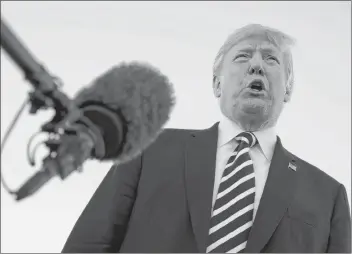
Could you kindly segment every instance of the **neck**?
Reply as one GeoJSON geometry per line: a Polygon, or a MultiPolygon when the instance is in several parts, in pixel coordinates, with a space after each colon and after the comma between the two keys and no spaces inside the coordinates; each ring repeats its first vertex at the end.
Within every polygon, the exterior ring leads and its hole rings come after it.
{"type": "Polygon", "coordinates": [[[264,130],[272,127],[275,126],[276,123],[277,122],[272,119],[271,119],[264,121],[259,121],[256,119],[250,120],[252,119],[233,119],[233,120],[239,127],[245,131],[251,131],[251,132],[264,130]]]}

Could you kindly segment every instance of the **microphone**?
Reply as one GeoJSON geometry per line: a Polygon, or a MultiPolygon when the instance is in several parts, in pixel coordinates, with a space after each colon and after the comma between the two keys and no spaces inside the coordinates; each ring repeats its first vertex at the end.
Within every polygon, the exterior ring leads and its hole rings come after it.
{"type": "MultiPolygon", "coordinates": [[[[29,51],[20,41],[1,18],[1,46],[23,72],[26,79],[34,86],[34,91],[29,94],[31,105],[30,113],[34,114],[41,109],[53,108],[56,113],[52,120],[46,123],[41,127],[42,131],[50,134],[49,140],[45,142],[50,151],[49,155],[44,159],[42,169],[32,177],[17,191],[11,191],[4,185],[9,193],[16,195],[16,199],[20,200],[34,193],[53,177],[57,175],[63,180],[75,170],[80,170],[83,163],[90,158],[101,160],[112,160],[119,163],[123,163],[134,158],[144,149],[154,141],[169,118],[169,114],[175,102],[172,85],[166,76],[157,69],[146,63],[133,62],[129,63],[122,63],[112,68],[94,80],[91,85],[82,89],[73,100],[60,90],[61,83],[59,79],[51,75],[42,64],[38,63],[29,51]]],[[[34,166],[34,161],[30,161],[34,166]]]]}
{"type": "MultiPolygon", "coordinates": [[[[175,103],[174,91],[172,85],[166,76],[149,64],[140,62],[127,63],[123,62],[94,79],[92,83],[78,92],[73,101],[82,112],[82,116],[73,124],[67,127],[46,143],[54,152],[44,159],[42,169],[29,179],[16,193],[16,200],[24,199],[37,191],[53,177],[58,174],[62,180],[74,171],[79,170],[84,162],[91,158],[103,161],[111,160],[115,163],[124,163],[136,157],[157,138],[162,131],[163,126],[169,119],[169,115],[175,103]]],[[[51,129],[50,124],[43,129],[51,129]]]]}

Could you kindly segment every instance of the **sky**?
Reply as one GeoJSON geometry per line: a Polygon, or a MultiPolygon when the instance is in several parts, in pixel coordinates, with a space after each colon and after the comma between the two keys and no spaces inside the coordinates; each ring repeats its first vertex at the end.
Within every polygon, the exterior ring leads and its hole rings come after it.
{"type": "MultiPolygon", "coordinates": [[[[165,127],[201,129],[208,128],[220,119],[220,112],[212,91],[212,66],[215,55],[228,35],[236,29],[250,23],[258,23],[279,29],[295,38],[297,43],[293,50],[293,63],[295,75],[295,86],[291,102],[285,106],[277,127],[277,131],[286,149],[319,168],[346,186],[351,205],[351,2],[329,2],[278,2],[230,2],[185,2],[73,2],[39,2],[1,1],[1,15],[38,60],[46,66],[50,72],[61,78],[64,84],[63,90],[71,97],[81,88],[113,65],[132,60],[145,61],[160,69],[174,84],[177,102],[165,127]]],[[[112,164],[90,161],[85,164],[83,173],[75,173],[65,180],[53,179],[35,195],[18,203],[1,187],[1,252],[11,253],[16,252],[29,253],[60,252],[75,222],[112,164]]],[[[36,115],[29,115],[27,108],[8,142],[1,159],[2,174],[12,188],[16,188],[38,169],[45,150],[40,149],[35,168],[29,165],[26,156],[26,147],[31,135],[37,132],[42,124],[53,116],[51,111],[40,112],[36,115]]],[[[1,50],[1,141],[13,117],[31,89],[31,85],[25,81],[21,72],[1,50]]]]}

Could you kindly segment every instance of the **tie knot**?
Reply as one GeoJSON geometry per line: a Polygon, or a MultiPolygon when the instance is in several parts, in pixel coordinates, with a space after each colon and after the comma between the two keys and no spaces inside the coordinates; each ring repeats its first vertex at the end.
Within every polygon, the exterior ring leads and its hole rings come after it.
{"type": "Polygon", "coordinates": [[[243,132],[239,134],[234,138],[240,143],[243,143],[250,147],[252,147],[257,144],[257,139],[255,135],[251,132],[243,132]]]}

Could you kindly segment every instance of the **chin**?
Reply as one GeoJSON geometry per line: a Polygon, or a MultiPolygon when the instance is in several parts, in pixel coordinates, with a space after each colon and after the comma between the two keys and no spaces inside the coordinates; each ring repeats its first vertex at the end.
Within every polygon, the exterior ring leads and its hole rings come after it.
{"type": "Polygon", "coordinates": [[[269,122],[270,114],[270,108],[267,104],[261,103],[259,104],[243,104],[239,107],[238,107],[232,112],[233,116],[233,119],[236,119],[236,122],[240,124],[242,128],[243,129],[247,131],[255,131],[263,129],[267,124],[269,122]]]}
{"type": "Polygon", "coordinates": [[[265,103],[244,103],[246,104],[242,104],[240,108],[243,113],[246,114],[252,115],[263,116],[268,114],[269,108],[267,104],[265,103]]]}

